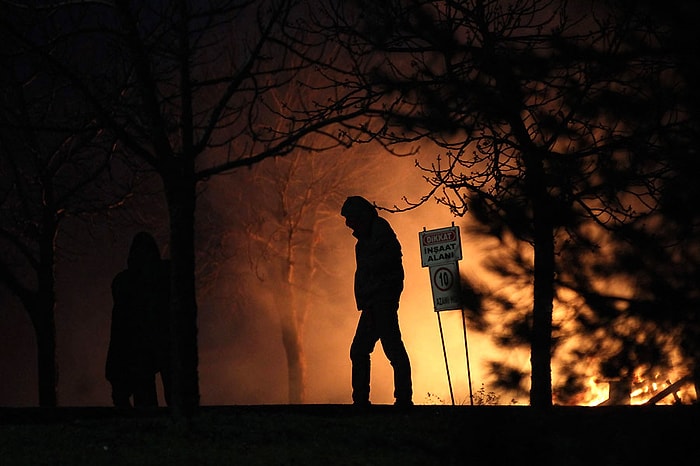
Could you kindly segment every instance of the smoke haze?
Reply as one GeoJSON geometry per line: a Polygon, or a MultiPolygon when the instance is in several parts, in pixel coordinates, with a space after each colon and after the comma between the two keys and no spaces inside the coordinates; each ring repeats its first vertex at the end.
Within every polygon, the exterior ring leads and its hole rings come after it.
{"type": "MultiPolygon", "coordinates": [[[[259,279],[250,268],[246,257],[229,258],[199,297],[199,368],[202,405],[287,403],[287,370],[279,319],[270,298],[276,285],[259,279]]],[[[63,254],[57,266],[57,301],[56,316],[60,406],[111,406],[110,388],[103,374],[108,343],[111,314],[110,284],[114,275],[125,267],[130,239],[140,227],[116,231],[95,226],[88,233],[79,229],[67,240],[64,234],[59,240],[83,248],[80,254],[63,254]]],[[[322,223],[318,234],[324,239],[323,262],[334,266],[316,293],[305,324],[303,340],[307,371],[306,403],[350,403],[350,370],[349,347],[358,317],[352,294],[355,240],[339,215],[322,223]]],[[[423,207],[403,213],[379,212],[392,224],[402,244],[406,279],[398,316],[412,365],[415,403],[450,402],[450,394],[436,313],[433,309],[428,270],[421,267],[418,234],[423,228],[433,229],[464,221],[453,218],[445,208],[431,201],[423,207]]],[[[7,294],[3,294],[4,314],[0,327],[0,406],[32,406],[37,404],[36,357],[34,335],[26,313],[7,294]]],[[[347,186],[347,191],[338,193],[337,213],[345,196],[359,194],[380,206],[403,205],[401,198],[417,199],[427,188],[412,160],[383,156],[374,163],[373,176],[364,178],[366,186],[347,186]]],[[[460,311],[445,311],[441,315],[455,403],[469,403],[466,357],[460,311]]],[[[393,403],[393,372],[378,343],[372,358],[372,403],[393,403]]],[[[468,345],[473,389],[488,381],[480,362],[483,354],[493,355],[485,337],[468,330],[468,345]]],[[[223,177],[209,181],[206,194],[215,206],[230,208],[231,179],[223,177]]],[[[479,250],[463,235],[464,258],[460,263],[460,272],[478,276],[479,250]]],[[[167,239],[167,229],[159,227],[154,233],[162,247],[167,239]]],[[[520,359],[525,366],[528,357],[512,354],[504,357],[520,359]]],[[[166,225],[165,219],[153,223],[166,225]]]]}

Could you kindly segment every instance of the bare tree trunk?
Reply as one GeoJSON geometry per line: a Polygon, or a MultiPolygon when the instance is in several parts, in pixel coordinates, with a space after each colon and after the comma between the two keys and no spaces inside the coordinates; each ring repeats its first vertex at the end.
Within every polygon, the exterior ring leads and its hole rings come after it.
{"type": "Polygon", "coordinates": [[[302,404],[305,400],[305,363],[302,344],[298,329],[295,323],[294,315],[294,311],[292,310],[283,314],[282,325],[282,339],[286,356],[288,371],[288,390],[289,402],[292,404],[302,404]]]}
{"type": "Polygon", "coordinates": [[[168,204],[170,219],[171,301],[170,341],[172,382],[172,405],[174,417],[179,420],[192,418],[200,401],[198,369],[197,318],[197,308],[194,273],[195,267],[194,240],[195,183],[192,170],[185,167],[173,176],[163,177],[168,204]]]}
{"type": "Polygon", "coordinates": [[[57,407],[57,382],[56,345],[56,338],[55,321],[53,313],[53,305],[41,304],[35,313],[36,317],[33,322],[36,337],[37,349],[38,386],[39,404],[40,407],[57,407]]]}
{"type": "MultiPolygon", "coordinates": [[[[532,207],[532,219],[534,256],[533,301],[531,332],[531,374],[530,403],[532,407],[547,408],[552,406],[552,390],[551,367],[555,259],[554,238],[554,222],[550,197],[548,193],[544,163],[547,152],[541,150],[532,141],[518,112],[513,111],[510,120],[515,135],[524,147],[522,155],[525,167],[524,180],[526,195],[532,207]]],[[[519,95],[512,76],[504,73],[505,95],[519,95]]]]}
{"type": "MultiPolygon", "coordinates": [[[[54,274],[55,252],[54,243],[58,222],[53,206],[47,206],[42,216],[41,231],[39,241],[39,255],[37,300],[34,304],[35,307],[32,318],[37,340],[38,387],[39,395],[39,407],[57,407],[57,391],[58,373],[56,361],[55,293],[55,279],[54,274]]],[[[51,194],[47,193],[44,198],[50,198],[51,194]]]]}
{"type": "Polygon", "coordinates": [[[542,201],[542,196],[536,196],[533,201],[534,239],[534,291],[533,314],[531,341],[531,365],[532,369],[531,380],[530,402],[533,407],[550,407],[552,402],[551,358],[552,348],[552,328],[554,285],[554,236],[552,224],[549,218],[549,206],[542,201]]]}
{"type": "Polygon", "coordinates": [[[279,310],[281,322],[282,339],[286,357],[288,372],[288,401],[292,404],[302,404],[305,400],[305,361],[301,336],[301,327],[298,320],[299,313],[303,310],[299,307],[303,300],[303,291],[297,286],[299,279],[299,269],[296,262],[295,248],[291,236],[288,243],[287,256],[284,261],[283,275],[285,279],[281,289],[279,310]]]}

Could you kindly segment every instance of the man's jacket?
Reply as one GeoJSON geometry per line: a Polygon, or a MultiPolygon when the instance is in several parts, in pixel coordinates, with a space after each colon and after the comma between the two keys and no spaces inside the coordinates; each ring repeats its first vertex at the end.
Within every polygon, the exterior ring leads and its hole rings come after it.
{"type": "Polygon", "coordinates": [[[356,270],[354,280],[354,289],[356,302],[358,310],[368,309],[379,303],[398,303],[403,288],[404,272],[402,264],[402,257],[401,246],[394,232],[388,222],[376,214],[372,220],[371,227],[367,235],[357,237],[357,242],[355,247],[356,263],[356,270]]]}

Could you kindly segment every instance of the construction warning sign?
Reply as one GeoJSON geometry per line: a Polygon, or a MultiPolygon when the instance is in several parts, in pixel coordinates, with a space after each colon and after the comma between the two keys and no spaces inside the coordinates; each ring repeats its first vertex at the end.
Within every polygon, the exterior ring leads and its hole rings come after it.
{"type": "Polygon", "coordinates": [[[421,255],[422,267],[429,267],[457,261],[462,259],[461,240],[458,225],[449,227],[432,230],[424,230],[419,233],[419,240],[421,251],[421,255]]]}

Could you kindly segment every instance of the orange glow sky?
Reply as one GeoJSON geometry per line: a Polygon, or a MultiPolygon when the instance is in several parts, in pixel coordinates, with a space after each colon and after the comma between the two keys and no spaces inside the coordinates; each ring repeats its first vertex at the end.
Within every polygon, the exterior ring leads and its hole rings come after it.
{"type": "MultiPolygon", "coordinates": [[[[225,293],[215,293],[199,298],[200,391],[202,405],[251,404],[283,404],[287,402],[286,368],[277,315],[271,310],[261,310],[274,289],[251,278],[248,282],[250,294],[247,302],[232,302],[225,293]]],[[[81,240],[81,245],[93,253],[75,256],[57,269],[58,288],[56,317],[58,338],[57,353],[59,364],[59,404],[63,406],[110,406],[109,386],[103,375],[108,341],[111,307],[110,284],[112,276],[123,268],[132,233],[100,230],[81,240]]],[[[431,201],[423,207],[403,213],[380,212],[393,226],[402,244],[406,279],[399,314],[403,336],[412,363],[415,404],[451,403],[437,316],[433,309],[428,269],[421,267],[418,232],[462,223],[464,219],[453,218],[446,208],[431,201]]],[[[306,403],[351,403],[349,347],[358,317],[352,296],[353,250],[355,240],[338,214],[337,223],[329,222],[325,225],[334,245],[327,253],[329,261],[335,264],[338,283],[331,284],[339,291],[329,299],[321,299],[310,310],[305,329],[305,352],[307,363],[306,403]]],[[[0,325],[0,380],[0,406],[31,406],[37,404],[34,336],[23,310],[9,308],[0,325]]],[[[381,206],[401,205],[401,196],[407,194],[412,201],[425,192],[427,186],[409,158],[401,159],[388,157],[382,161],[382,172],[376,175],[386,183],[373,182],[361,189],[350,190],[341,196],[360,194],[381,206]]],[[[482,387],[498,396],[501,404],[509,404],[513,398],[520,404],[528,404],[528,398],[494,390],[484,362],[488,359],[499,359],[529,373],[529,353],[525,351],[503,351],[492,346],[487,335],[478,334],[467,326],[467,339],[473,393],[482,387]]],[[[460,311],[443,311],[441,315],[455,404],[470,404],[463,330],[460,311]]],[[[393,403],[392,370],[378,343],[372,358],[371,402],[378,404],[393,403]]],[[[462,229],[463,260],[459,262],[460,272],[488,281],[479,267],[484,248],[465,235],[462,229]]],[[[605,387],[592,384],[590,394],[582,402],[595,405],[606,397],[605,387]]],[[[224,275],[220,278],[222,285],[246,277],[224,275]]],[[[212,179],[212,191],[227,189],[223,179],[218,185],[212,179]]]]}
{"type": "MultiPolygon", "coordinates": [[[[417,404],[450,403],[451,399],[437,317],[433,307],[428,269],[421,267],[418,233],[425,228],[429,230],[461,223],[464,219],[454,218],[445,207],[432,201],[417,209],[399,214],[380,211],[380,215],[389,220],[402,244],[406,277],[399,313],[400,325],[412,365],[414,389],[414,400],[417,404]]],[[[340,293],[328,302],[321,301],[310,310],[305,331],[305,345],[308,381],[306,403],[350,403],[350,374],[349,347],[359,315],[355,309],[352,297],[352,278],[354,271],[354,239],[338,214],[336,223],[326,226],[334,244],[329,260],[336,264],[340,293]]],[[[200,353],[203,404],[242,403],[285,403],[286,392],[284,354],[274,313],[258,316],[257,337],[247,334],[245,344],[235,345],[239,350],[232,350],[236,362],[222,366],[222,348],[203,349],[200,353]],[[251,356],[241,361],[241,348],[251,356]],[[263,358],[266,362],[261,365],[258,358],[263,358]]],[[[402,205],[401,197],[405,192],[412,201],[427,190],[427,184],[421,179],[412,159],[399,159],[386,156],[382,170],[390,175],[379,175],[385,181],[346,192],[341,197],[358,194],[381,206],[402,205]]],[[[441,317],[455,404],[469,404],[469,390],[464,337],[460,311],[442,311],[441,317]]],[[[487,354],[491,358],[495,350],[486,337],[466,328],[472,386],[474,392],[484,384],[487,391],[491,391],[483,363],[487,354]]],[[[393,403],[393,387],[392,370],[378,342],[372,357],[371,402],[376,403],[393,403]]],[[[463,260],[459,264],[460,270],[478,274],[481,249],[462,233],[463,260]]],[[[529,353],[513,351],[501,355],[525,371],[529,368],[529,353]]],[[[263,286],[253,293],[262,301],[272,290],[263,286]]],[[[512,397],[499,393],[502,402],[508,403],[512,397]]],[[[526,404],[528,399],[519,399],[520,403],[526,404]]]]}
{"type": "MultiPolygon", "coordinates": [[[[132,232],[118,232],[97,228],[88,235],[76,239],[88,252],[75,255],[57,265],[57,357],[59,365],[59,404],[66,406],[110,406],[109,385],[104,378],[104,364],[108,344],[111,309],[110,283],[113,276],[124,267],[132,232]]],[[[286,403],[286,369],[277,316],[272,312],[258,311],[252,316],[245,304],[229,302],[216,293],[199,299],[200,388],[202,405],[234,404],[286,403]]],[[[415,403],[451,402],[436,313],[433,309],[428,269],[421,267],[417,232],[451,225],[455,220],[447,210],[431,201],[428,205],[405,213],[380,212],[393,226],[403,246],[406,280],[399,313],[402,331],[412,364],[415,403]]],[[[307,403],[350,403],[350,374],[349,347],[358,317],[352,297],[353,251],[355,241],[338,214],[336,225],[328,225],[330,234],[336,235],[330,260],[338,265],[336,272],[341,282],[333,284],[340,292],[335,298],[312,307],[307,320],[304,340],[307,363],[307,403]]],[[[26,312],[12,306],[0,324],[3,356],[0,360],[0,406],[31,406],[37,404],[34,336],[26,312]]],[[[380,173],[392,186],[382,183],[345,193],[362,195],[379,205],[401,204],[401,195],[418,196],[426,187],[411,160],[387,157],[381,162],[389,176],[380,173]]],[[[469,403],[464,341],[459,311],[446,311],[441,314],[455,403],[469,403]]],[[[372,358],[372,402],[393,403],[391,368],[378,343],[372,358]]],[[[491,351],[486,338],[467,329],[473,390],[487,380],[480,362],[491,351]]],[[[460,263],[460,271],[478,266],[478,248],[462,237],[464,259],[460,263]]],[[[271,290],[252,279],[254,299],[265,301],[271,290]]],[[[507,358],[517,358],[525,370],[528,355],[512,355],[507,358]]],[[[168,234],[156,234],[161,243],[168,234]]],[[[237,279],[223,275],[221,282],[237,279]]]]}

